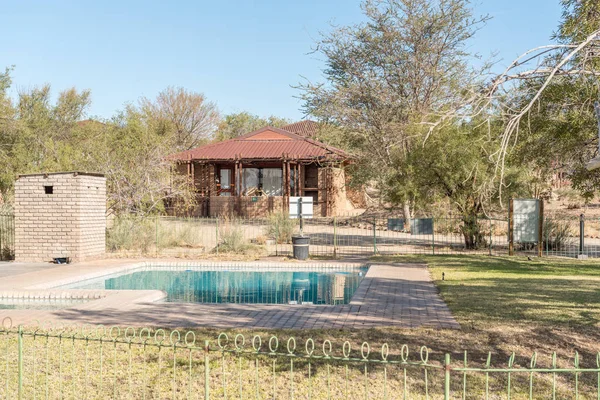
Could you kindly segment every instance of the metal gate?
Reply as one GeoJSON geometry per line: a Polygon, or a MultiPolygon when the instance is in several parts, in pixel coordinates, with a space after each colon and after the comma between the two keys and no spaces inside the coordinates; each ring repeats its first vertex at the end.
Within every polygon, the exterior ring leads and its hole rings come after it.
{"type": "Polygon", "coordinates": [[[0,213],[0,261],[6,261],[14,259],[15,239],[15,233],[14,214],[10,213],[0,213]]]}

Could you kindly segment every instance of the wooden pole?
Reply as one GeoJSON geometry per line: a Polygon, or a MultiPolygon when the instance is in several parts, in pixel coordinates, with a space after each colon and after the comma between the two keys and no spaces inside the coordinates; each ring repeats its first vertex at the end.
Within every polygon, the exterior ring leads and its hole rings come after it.
{"type": "Polygon", "coordinates": [[[236,158],[234,165],[234,171],[232,179],[233,182],[231,182],[233,189],[233,196],[238,196],[237,184],[238,176],[238,161],[236,158]]]}

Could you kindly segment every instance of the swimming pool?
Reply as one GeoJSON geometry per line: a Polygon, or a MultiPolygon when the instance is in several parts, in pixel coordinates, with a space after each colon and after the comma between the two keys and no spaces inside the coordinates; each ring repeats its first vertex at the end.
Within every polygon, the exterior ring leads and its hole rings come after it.
{"type": "Polygon", "coordinates": [[[333,267],[308,269],[270,268],[266,270],[232,269],[225,267],[210,269],[145,267],[114,276],[108,276],[68,285],[62,288],[79,289],[136,290],[162,290],[167,293],[166,302],[205,303],[291,304],[348,304],[368,269],[364,266],[333,267]]]}

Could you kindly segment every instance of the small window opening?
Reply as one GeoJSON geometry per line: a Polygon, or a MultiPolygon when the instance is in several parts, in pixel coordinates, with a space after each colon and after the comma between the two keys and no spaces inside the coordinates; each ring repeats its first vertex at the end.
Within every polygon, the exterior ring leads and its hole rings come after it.
{"type": "Polygon", "coordinates": [[[44,186],[45,194],[53,194],[53,186],[44,186]]]}

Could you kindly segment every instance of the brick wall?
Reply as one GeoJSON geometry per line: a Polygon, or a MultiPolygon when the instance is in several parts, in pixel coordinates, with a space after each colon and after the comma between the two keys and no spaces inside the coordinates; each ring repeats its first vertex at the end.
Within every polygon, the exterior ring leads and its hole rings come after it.
{"type": "Polygon", "coordinates": [[[106,179],[100,175],[68,172],[64,173],[27,175],[20,176],[15,184],[15,260],[20,261],[50,261],[56,257],[68,257],[75,261],[102,257],[105,251],[106,211],[106,179]]]}
{"type": "Polygon", "coordinates": [[[274,212],[276,213],[284,211],[283,202],[283,197],[279,196],[267,197],[268,196],[248,197],[244,196],[240,197],[211,196],[209,206],[210,217],[232,217],[249,218],[264,218],[270,213],[274,212]]]}

